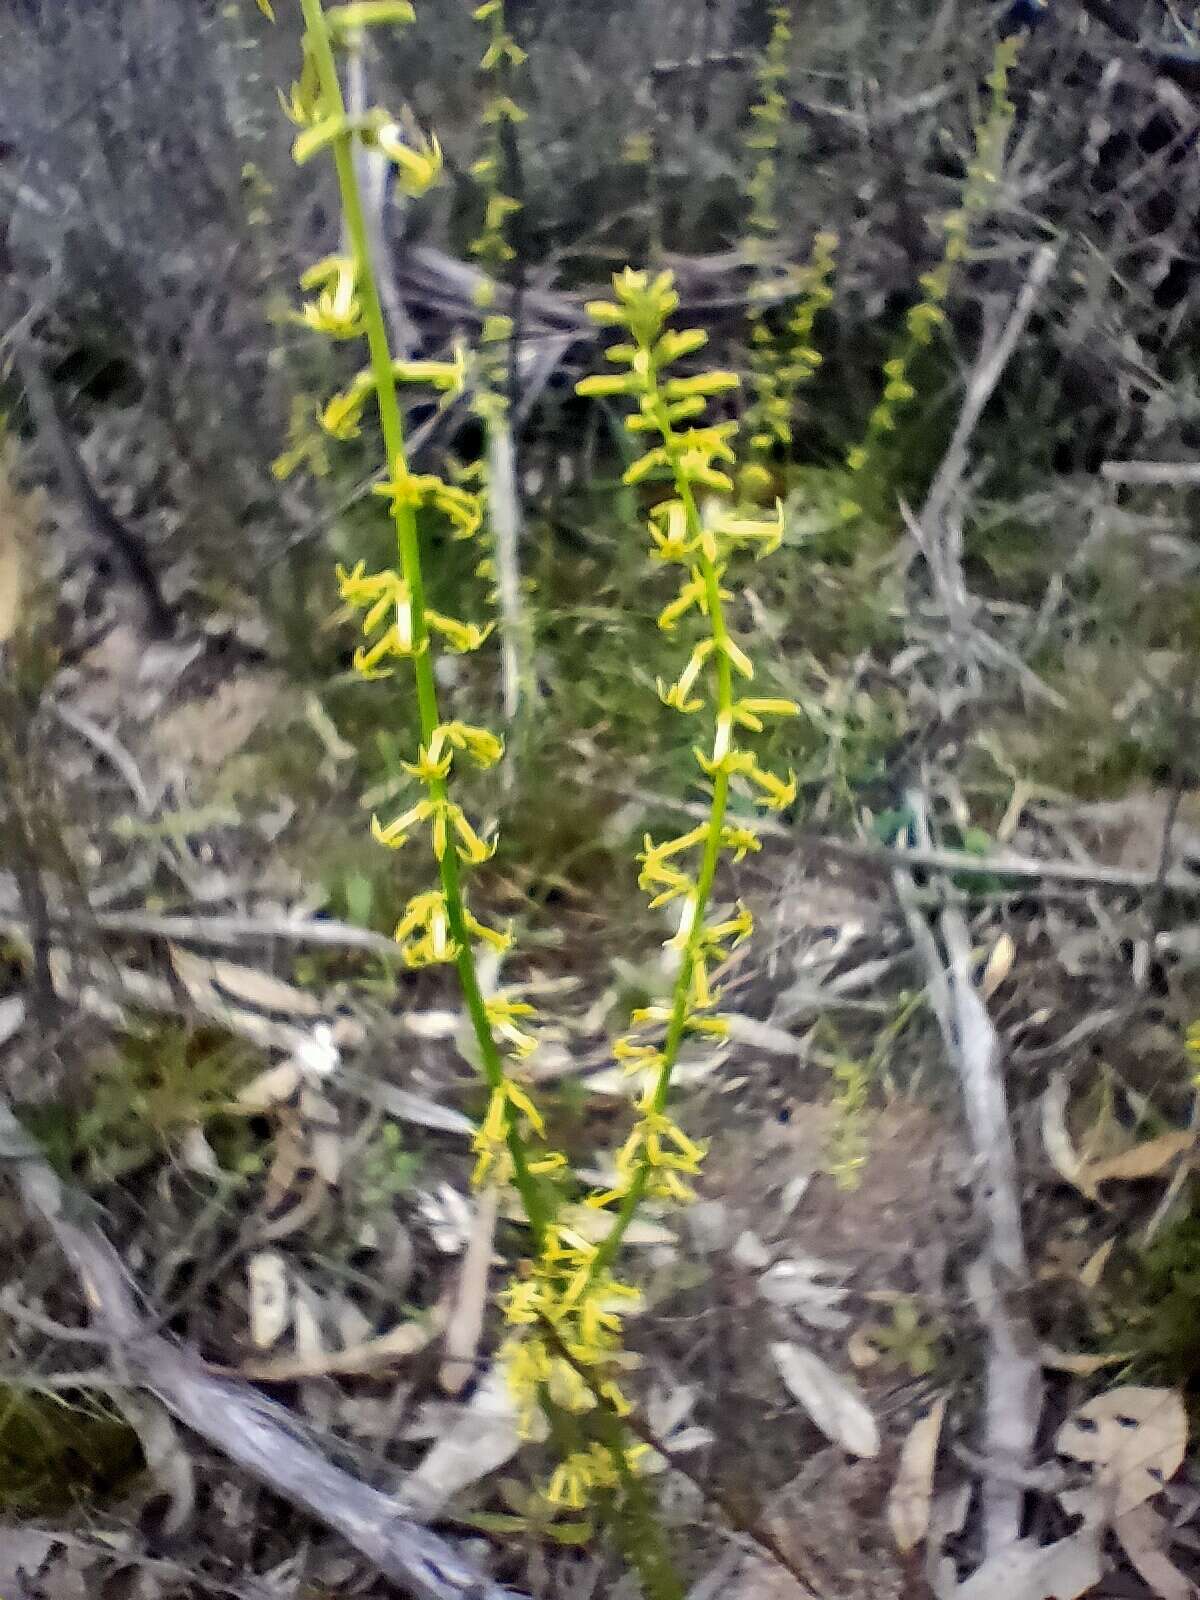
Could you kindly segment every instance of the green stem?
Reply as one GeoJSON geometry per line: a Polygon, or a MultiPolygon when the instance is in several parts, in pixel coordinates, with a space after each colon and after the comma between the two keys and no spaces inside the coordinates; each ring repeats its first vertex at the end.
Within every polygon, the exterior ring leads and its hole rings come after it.
{"type": "MultiPolygon", "coordinates": [[[[358,268],[358,289],[389,470],[398,473],[407,469],[404,430],[387,330],[377,286],[360,189],[353,159],[353,134],[348,131],[334,140],[333,153],[348,237],[358,268]]],[[[427,747],[441,721],[425,607],[425,591],[415,510],[411,504],[394,502],[393,511],[400,567],[411,594],[413,663],[422,741],[427,747]]],[[[504,1064],[487,1017],[465,918],[458,858],[453,843],[448,843],[439,864],[448,925],[457,949],[456,968],[468,1015],[479,1046],[485,1079],[493,1090],[500,1088],[505,1080],[504,1064]]],[[[300,0],[325,105],[331,114],[345,115],[343,93],[321,0],[300,0]]],[[[522,1139],[513,1114],[506,1108],[506,1142],[513,1160],[515,1182],[539,1247],[547,1220],[546,1206],[540,1189],[530,1171],[522,1139]]],[[[429,780],[429,798],[436,804],[446,802],[449,787],[443,777],[429,780]]]]}
{"type": "Polygon", "coordinates": [[[650,1489],[645,1480],[636,1475],[626,1460],[624,1422],[601,1403],[593,1414],[592,1426],[610,1455],[620,1488],[620,1498],[613,1515],[613,1532],[629,1563],[639,1574],[649,1600],[683,1600],[684,1587],[667,1548],[661,1524],[650,1489]]]}

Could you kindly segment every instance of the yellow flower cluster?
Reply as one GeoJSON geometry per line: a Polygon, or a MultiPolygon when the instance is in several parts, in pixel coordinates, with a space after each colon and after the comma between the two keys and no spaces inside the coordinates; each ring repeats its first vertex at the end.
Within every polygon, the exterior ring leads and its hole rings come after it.
{"type": "MultiPolygon", "coordinates": [[[[318,421],[324,432],[334,439],[345,441],[358,437],[364,409],[376,398],[377,380],[375,372],[369,368],[360,371],[346,389],[333,395],[318,412],[318,421]]],[[[467,384],[467,368],[465,354],[459,349],[452,361],[414,360],[397,360],[390,363],[392,382],[426,386],[451,395],[461,393],[467,384]]],[[[298,319],[313,327],[316,313],[306,305],[298,319]]]]}
{"type": "Polygon", "coordinates": [[[838,239],[835,233],[822,229],[814,237],[809,258],[804,266],[790,271],[782,287],[788,296],[795,297],[781,337],[774,332],[767,319],[764,295],[779,296],[780,287],[765,277],[749,312],[753,400],[745,417],[753,459],[741,475],[739,487],[754,500],[769,492],[773,482],[766,460],[777,447],[785,449],[792,444],[797,391],[814,377],[823,359],[812,340],[816,319],[834,300],[832,281],[838,239]]]}
{"type": "MultiPolygon", "coordinates": [[[[483,119],[487,135],[485,148],[469,170],[480,186],[485,210],[482,229],[469,246],[472,255],[491,272],[513,259],[514,251],[506,236],[506,222],[521,209],[521,200],[504,190],[505,150],[505,125],[512,126],[524,120],[526,115],[511,97],[511,72],[525,62],[526,54],[509,31],[503,0],[486,0],[473,11],[476,20],[487,27],[488,42],[479,66],[490,82],[483,119]]],[[[507,337],[506,319],[495,318],[496,327],[485,329],[485,343],[507,337]]],[[[485,286],[479,303],[486,306],[492,303],[485,286]]]]}
{"type": "MultiPolygon", "coordinates": [[[[521,1269],[499,1297],[512,1333],[500,1350],[524,1435],[535,1435],[544,1400],[565,1412],[582,1417],[602,1403],[622,1417],[631,1409],[618,1379],[637,1362],[623,1350],[623,1317],[640,1303],[639,1290],[617,1280],[600,1260],[600,1247],[574,1228],[557,1221],[544,1230],[540,1255],[521,1269]]],[[[610,1450],[596,1443],[572,1453],[558,1466],[544,1492],[549,1502],[571,1509],[583,1509],[597,1493],[616,1487],[615,1466],[610,1450]]],[[[632,1467],[644,1449],[636,1445],[625,1449],[625,1465],[632,1467]]]]}
{"type": "MultiPolygon", "coordinates": [[[[679,902],[677,929],[667,943],[679,956],[672,1001],[635,1010],[630,1033],[614,1043],[615,1058],[642,1081],[633,1126],[613,1159],[612,1181],[584,1201],[597,1227],[585,1230],[556,1219],[543,1230],[541,1250],[501,1296],[513,1334],[504,1349],[509,1378],[526,1426],[532,1426],[544,1396],[566,1411],[587,1412],[603,1399],[622,1415],[627,1407],[618,1379],[630,1359],[622,1353],[622,1318],[637,1306],[637,1290],[613,1277],[611,1266],[630,1221],[644,1197],[687,1202],[705,1150],[679,1127],[667,1109],[672,1070],[684,1038],[725,1038],[712,972],[752,930],[752,915],[740,903],[731,915],[709,920],[708,907],[720,858],[739,860],[760,846],[753,828],[726,819],[730,789],[735,784],[767,807],[781,809],[795,799],[796,781],[766,772],[740,741],[742,730],[761,731],[764,717],[797,712],[790,700],[742,695],[734,684],[752,679],[755,668],[726,625],[725,605],[732,598],[722,581],[732,559],[746,549],[761,557],[781,542],[781,511],[766,519],[746,516],[696,497],[730,495],[733,424],[703,422],[710,398],[736,387],[736,377],[719,371],[683,376],[673,369],[707,343],[705,333],[666,326],[679,301],[670,275],[627,271],[614,278],[614,299],[588,306],[594,321],[625,334],[606,354],[619,371],[585,378],[577,387],[581,395],[625,397],[634,403],[625,426],[643,441],[643,452],[624,474],[627,485],[663,478],[669,489],[649,518],[651,557],[682,569],[678,595],[662,609],[658,624],[670,634],[685,622],[703,627],[676,682],[658,686],[663,701],[688,717],[708,708],[712,719],[711,742],[693,752],[711,795],[709,820],[672,840],[643,842],[640,881],[655,907],[679,902]]],[[[558,1468],[545,1493],[556,1503],[576,1510],[613,1481],[611,1452],[590,1448],[573,1454],[558,1468]]],[[[536,1110],[526,1098],[516,1106],[534,1132],[542,1132],[536,1110]]]]}
{"type": "MultiPolygon", "coordinates": [[[[516,127],[526,117],[512,96],[512,78],[528,57],[509,29],[503,0],[486,0],[475,8],[474,19],[486,29],[487,43],[479,65],[486,86],[483,151],[469,169],[479,186],[483,207],[483,226],[468,248],[485,272],[475,289],[474,302],[483,314],[472,396],[473,409],[488,431],[489,449],[471,471],[484,501],[489,497],[493,441],[507,428],[508,395],[506,391],[504,353],[513,335],[513,318],[496,310],[497,277],[516,254],[510,239],[510,220],[523,208],[519,196],[508,191],[517,186],[520,172],[516,127]]],[[[528,674],[528,640],[509,612],[505,612],[505,650],[513,650],[528,674]]],[[[493,581],[496,576],[496,562],[490,550],[476,567],[476,575],[493,581]]],[[[493,589],[492,600],[499,599],[499,589],[493,589]]]]}
{"type": "Polygon", "coordinates": [[[752,399],[745,417],[752,460],[741,475],[740,489],[754,500],[769,494],[774,480],[766,462],[774,450],[791,445],[797,389],[813,377],[822,359],[811,340],[816,317],[834,298],[830,283],[838,237],[830,231],[817,232],[807,265],[781,274],[772,261],[772,247],[778,240],[780,224],[777,212],[779,136],[787,114],[783,86],[788,74],[788,49],[792,36],[789,5],[777,4],[770,8],[772,31],[757,74],[758,99],[751,109],[753,126],[746,142],[755,162],[745,190],[750,206],[744,252],[760,273],[752,291],[749,324],[752,399]],[[771,321],[782,314],[775,308],[796,300],[779,333],[771,321]]]}
{"type": "Polygon", "coordinates": [[[747,149],[758,154],[754,170],[747,186],[751,207],[748,223],[751,235],[745,247],[752,258],[762,259],[762,241],[776,237],[779,226],[777,212],[779,131],[786,119],[786,99],[782,86],[788,77],[788,47],[793,36],[788,4],[772,4],[769,9],[771,33],[756,75],[758,98],[751,108],[752,130],[746,140],[747,149]]]}
{"type": "Polygon", "coordinates": [[[966,256],[971,224],[990,206],[1001,172],[1015,108],[1008,96],[1008,78],[1019,54],[1023,36],[1016,34],[999,41],[987,81],[990,94],[988,113],[974,129],[974,156],[968,167],[960,205],[943,219],[945,243],[939,264],[918,279],[924,295],[906,314],[905,336],[898,351],[883,364],[884,389],[868,420],[864,439],[847,453],[846,464],[851,471],[861,473],[882,441],[895,430],[899,413],[917,397],[910,371],[919,351],[931,342],[934,332],[945,324],[944,304],[948,296],[954,269],[966,256]]]}
{"type": "MultiPolygon", "coordinates": [[[[361,617],[362,637],[353,665],[366,679],[389,675],[403,662],[413,675],[421,731],[416,753],[403,767],[419,790],[392,820],[372,819],[380,844],[400,849],[415,831],[427,836],[438,884],[412,897],[394,932],[409,964],[455,963],[489,1089],[488,1107],[474,1137],[476,1183],[516,1185],[531,1227],[534,1248],[501,1297],[509,1332],[503,1355],[526,1427],[546,1403],[581,1417],[603,1402],[621,1416],[629,1409],[619,1383],[633,1362],[622,1348],[622,1325],[640,1294],[610,1269],[642,1197],[686,1200],[705,1151],[679,1128],[666,1109],[672,1070],[683,1039],[724,1037],[713,973],[753,926],[746,908],[710,918],[709,903],[719,862],[759,848],[753,829],[726,817],[730,793],[738,789],[770,809],[792,802],[797,783],[764,770],[741,740],[768,716],[794,714],[791,702],[745,692],[755,668],[725,622],[725,571],[742,551],[763,555],[781,542],[782,510],[762,519],[730,510],[733,423],[704,421],[710,400],[737,386],[730,372],[685,373],[677,365],[704,347],[705,334],[666,326],[679,301],[670,277],[628,271],[614,279],[615,299],[590,307],[594,320],[625,334],[607,353],[619,371],[581,383],[582,393],[623,395],[634,403],[625,425],[646,445],[625,482],[666,481],[668,491],[649,519],[654,560],[680,569],[679,589],[658,618],[663,631],[698,630],[676,682],[659,686],[663,700],[687,717],[709,709],[713,728],[694,750],[711,802],[708,822],[670,841],[644,843],[641,882],[657,905],[679,903],[679,919],[670,943],[679,960],[671,1004],[642,1008],[614,1053],[644,1080],[633,1127],[613,1159],[613,1179],[570,1213],[555,1201],[566,1158],[546,1145],[544,1120],[520,1073],[536,1044],[533,1007],[502,992],[484,997],[471,950],[476,940],[504,950],[510,936],[477,920],[464,897],[461,874],[493,853],[450,790],[460,761],[491,767],[503,750],[490,729],[441,715],[432,659],[433,640],[456,650],[477,650],[491,629],[442,615],[426,604],[417,517],[424,510],[445,516],[459,538],[475,535],[481,522],[476,495],[407,466],[396,385],[405,380],[461,388],[465,363],[401,363],[390,354],[353,159],[355,141],[387,148],[399,136],[381,112],[353,119],[346,112],[333,48],[361,26],[409,18],[407,0],[365,0],[325,11],[321,0],[299,0],[305,21],[305,66],[286,108],[300,126],[297,161],[328,149],[337,171],[346,223],[347,247],[306,274],[303,324],[334,338],[365,338],[371,366],[319,413],[322,429],[333,438],[354,437],[369,402],[378,413],[390,476],[381,487],[396,526],[397,562],[384,571],[338,568],[341,600],[361,617]]],[[[599,1426],[580,1432],[544,1489],[547,1501],[572,1510],[627,1481],[642,1448],[604,1440],[599,1426]]],[[[489,0],[477,13],[493,27],[484,70],[514,65],[520,55],[504,28],[500,0],[489,0]]],[[[489,109],[493,126],[517,119],[511,101],[499,94],[489,109]]],[[[398,153],[401,180],[416,188],[427,174],[398,153]]],[[[293,451],[304,445],[304,420],[296,426],[293,451]]]]}
{"type": "Polygon", "coordinates": [[[415,830],[427,835],[439,883],[412,896],[393,933],[410,966],[455,963],[491,1094],[487,1113],[476,1137],[477,1179],[516,1183],[539,1243],[545,1215],[536,1175],[561,1168],[564,1159],[551,1151],[535,1159],[526,1152],[526,1138],[545,1129],[525,1089],[505,1072],[504,1054],[525,1058],[537,1042],[529,1031],[533,1007],[502,995],[483,997],[471,948],[477,940],[503,952],[511,935],[476,918],[464,897],[461,872],[490,858],[496,842],[482,837],[450,790],[457,758],[486,769],[502,757],[502,741],[488,729],[441,715],[431,655],[433,640],[458,653],[478,650],[493,628],[436,612],[425,600],[417,517],[424,510],[443,516],[457,539],[475,537],[483,524],[479,495],[435,475],[414,473],[407,464],[397,385],[416,382],[447,393],[461,393],[470,383],[464,352],[445,362],[396,360],[390,353],[352,151],[356,143],[380,149],[396,164],[400,183],[412,194],[433,182],[440,164],[438,145],[376,109],[359,118],[347,115],[335,51],[364,26],[413,21],[409,0],[364,0],[325,9],[321,0],[299,0],[305,23],[303,69],[283,108],[300,130],[292,152],[299,163],[328,150],[337,171],[346,228],[346,249],[319,261],[303,276],[302,287],[310,296],[295,317],[304,326],[334,339],[365,339],[371,362],[347,388],[313,412],[306,400],[293,417],[289,448],[275,465],[280,477],[299,465],[323,463],[322,433],[338,441],[357,437],[368,405],[378,413],[390,474],[377,490],[388,502],[397,537],[396,565],[370,573],[363,562],[337,571],[340,595],[349,610],[360,613],[363,641],[353,655],[354,669],[367,680],[391,675],[403,661],[413,675],[421,730],[417,753],[402,766],[420,792],[392,820],[372,819],[372,833],[383,846],[399,850],[415,830]]]}

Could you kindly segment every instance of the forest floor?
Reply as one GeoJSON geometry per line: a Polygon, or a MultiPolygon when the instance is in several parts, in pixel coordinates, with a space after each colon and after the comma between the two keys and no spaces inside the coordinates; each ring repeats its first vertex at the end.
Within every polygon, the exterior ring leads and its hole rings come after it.
{"type": "MultiPolygon", "coordinates": [[[[994,758],[1015,719],[1012,697],[956,738],[920,742],[952,719],[915,676],[903,692],[930,716],[894,755],[911,779],[842,826],[843,770],[813,784],[805,817],[775,830],[718,893],[752,907],[760,933],[723,975],[732,1036],[721,1051],[681,1062],[681,1121],[711,1146],[698,1201],[684,1212],[648,1211],[628,1242],[645,1305],[630,1327],[642,1363],[630,1382],[664,1521],[693,1596],[949,1596],[1184,1595],[1200,1572],[1200,1486],[1183,1455],[1200,1364],[1192,1332],[1200,1300],[1200,1231],[1192,1211],[1197,1130],[1186,1028],[1200,1012],[1189,793],[1139,782],[1100,801],[1053,789],[994,758]]],[[[151,641],[124,590],[62,526],[38,584],[57,593],[56,658],[23,730],[24,765],[11,776],[31,866],[0,877],[0,913],[9,927],[0,1010],[4,1091],[40,1162],[120,1255],[146,1318],[197,1360],[201,1375],[277,1401],[302,1443],[430,1526],[499,1582],[535,1595],[622,1595],[615,1556],[531,1491],[553,1465],[544,1446],[523,1444],[493,1363],[498,1329],[488,1293],[525,1248],[519,1222],[470,1191],[470,1131],[482,1103],[457,1001],[443,974],[399,969],[387,933],[406,891],[364,839],[360,760],[334,685],[302,680],[270,655],[254,617],[226,615],[151,641]]],[[[287,1501],[286,1475],[248,1472],[219,1427],[202,1438],[163,1389],[126,1380],[92,1284],[64,1275],[63,1237],[18,1183],[2,1191],[0,1233],[12,1262],[0,1302],[0,1594],[6,1599],[229,1594],[255,1598],[386,1592],[378,1561],[287,1501]]],[[[491,802],[527,833],[558,830],[532,865],[503,854],[484,881],[488,904],[523,927],[503,983],[548,1018],[532,1070],[559,1138],[584,1168],[600,1168],[623,1133],[625,1087],[606,1044],[628,1010],[670,985],[657,922],[629,908],[637,840],[689,801],[640,758],[620,773],[579,729],[573,771],[548,804],[537,766],[491,802]]]]}

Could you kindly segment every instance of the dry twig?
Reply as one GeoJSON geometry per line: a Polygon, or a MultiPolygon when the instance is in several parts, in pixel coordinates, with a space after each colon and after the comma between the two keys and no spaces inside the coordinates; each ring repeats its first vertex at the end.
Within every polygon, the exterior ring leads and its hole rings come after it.
{"type": "MultiPolygon", "coordinates": [[[[898,867],[894,875],[896,890],[929,979],[929,995],[949,1059],[959,1079],[977,1174],[978,1212],[984,1235],[982,1249],[967,1273],[968,1286],[989,1339],[984,1456],[1006,1469],[988,1472],[983,1490],[984,1553],[991,1557],[1015,1542],[1020,1535],[1022,1494],[1018,1480],[1033,1447],[1040,1410],[1040,1370],[1036,1340],[1018,1295],[1029,1279],[1021,1226],[1016,1157],[1010,1131],[998,1036],[972,978],[971,942],[963,912],[947,898],[937,919],[945,958],[916,899],[911,875],[898,867]]],[[[917,839],[927,851],[930,847],[927,800],[922,791],[910,791],[907,800],[913,814],[917,839]]]]}
{"type": "Polygon", "coordinates": [[[343,1537],[382,1573],[419,1600],[511,1600],[510,1592],[493,1583],[443,1539],[398,1512],[394,1500],[331,1463],[296,1429],[287,1412],[240,1383],[213,1375],[195,1355],[148,1328],[133,1285],[118,1253],[88,1217],[86,1198],[62,1183],[4,1100],[0,1098],[0,1159],[9,1161],[24,1208],[48,1227],[79,1281],[96,1331],[103,1335],[129,1384],[152,1393],[175,1417],[236,1465],[343,1537]]]}

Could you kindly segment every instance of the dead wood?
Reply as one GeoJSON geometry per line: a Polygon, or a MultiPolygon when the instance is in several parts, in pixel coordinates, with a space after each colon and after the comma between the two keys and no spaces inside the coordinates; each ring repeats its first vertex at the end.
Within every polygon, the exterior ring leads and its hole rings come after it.
{"type": "Polygon", "coordinates": [[[242,1470],[343,1537],[381,1573],[418,1600],[510,1600],[511,1592],[493,1583],[441,1537],[396,1511],[396,1501],[333,1464],[298,1430],[286,1411],[241,1383],[214,1375],[196,1355],[154,1331],[139,1307],[139,1295],[116,1251],[89,1216],[86,1198],[62,1183],[4,1100],[0,1098],[0,1160],[9,1162],[25,1210],[49,1229],[78,1280],[96,1332],[105,1338],[115,1370],[130,1386],[150,1392],[181,1422],[242,1470]]]}

